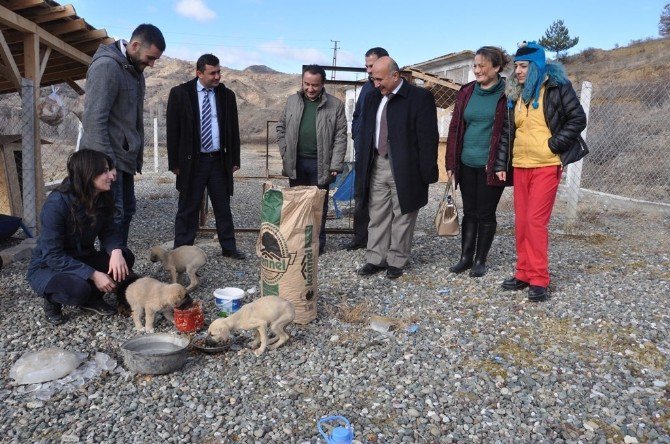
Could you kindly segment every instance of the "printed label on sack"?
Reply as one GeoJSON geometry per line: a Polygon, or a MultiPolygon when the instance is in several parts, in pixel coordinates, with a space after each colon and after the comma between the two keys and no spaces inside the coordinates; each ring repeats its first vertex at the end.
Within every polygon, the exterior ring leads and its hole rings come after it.
{"type": "Polygon", "coordinates": [[[260,229],[261,241],[261,266],[264,272],[263,277],[264,282],[271,284],[275,284],[279,282],[288,269],[294,263],[297,254],[289,252],[286,240],[276,225],[267,222],[263,222],[260,229]]]}
{"type": "Polygon", "coordinates": [[[312,245],[312,241],[313,229],[312,225],[308,225],[305,229],[305,234],[304,255],[301,262],[301,273],[306,287],[309,287],[313,285],[314,271],[314,258],[312,245]]]}

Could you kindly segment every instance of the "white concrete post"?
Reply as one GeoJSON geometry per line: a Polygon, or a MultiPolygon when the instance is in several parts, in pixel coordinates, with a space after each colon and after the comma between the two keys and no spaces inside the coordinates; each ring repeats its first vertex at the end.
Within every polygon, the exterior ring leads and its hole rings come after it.
{"type": "Polygon", "coordinates": [[[78,126],[78,133],[75,151],[79,151],[80,147],[80,144],[83,133],[83,126],[81,122],[82,121],[79,121],[78,126]]]}
{"type": "MultiPolygon", "coordinates": [[[[582,166],[583,160],[578,161],[569,165],[566,176],[566,187],[567,191],[566,196],[567,205],[566,224],[566,229],[574,225],[577,219],[577,208],[579,201],[579,197],[581,185],[582,166]]],[[[586,114],[587,122],[589,117],[592,88],[592,84],[585,80],[582,84],[580,102],[586,114]]],[[[588,128],[588,122],[586,127],[581,134],[585,141],[588,128]]]]}
{"type": "Polygon", "coordinates": [[[155,116],[153,120],[154,128],[154,172],[157,173],[158,171],[158,120],[155,116]]]}

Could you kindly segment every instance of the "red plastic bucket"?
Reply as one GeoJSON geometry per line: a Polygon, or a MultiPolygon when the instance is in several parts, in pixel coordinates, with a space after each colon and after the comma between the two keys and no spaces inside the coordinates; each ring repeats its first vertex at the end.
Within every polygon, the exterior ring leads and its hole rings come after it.
{"type": "Polygon", "coordinates": [[[204,324],[204,316],[201,301],[194,301],[190,306],[184,309],[174,309],[174,314],[175,326],[179,332],[191,333],[201,329],[204,324]]]}

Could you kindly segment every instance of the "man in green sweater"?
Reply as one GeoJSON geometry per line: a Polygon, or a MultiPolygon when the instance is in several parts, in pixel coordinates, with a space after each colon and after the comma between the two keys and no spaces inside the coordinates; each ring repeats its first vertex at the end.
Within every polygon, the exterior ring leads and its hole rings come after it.
{"type": "MultiPolygon", "coordinates": [[[[347,144],[347,126],[343,102],[326,92],[324,86],[326,77],[325,70],[317,65],[304,66],[302,77],[302,89],[297,93],[289,97],[276,127],[279,150],[283,160],[283,174],[288,177],[290,186],[315,186],[327,190],[329,185],[342,170],[347,144]]],[[[322,254],[325,248],[325,224],[328,205],[327,197],[324,203],[320,235],[319,254],[322,254]]]]}

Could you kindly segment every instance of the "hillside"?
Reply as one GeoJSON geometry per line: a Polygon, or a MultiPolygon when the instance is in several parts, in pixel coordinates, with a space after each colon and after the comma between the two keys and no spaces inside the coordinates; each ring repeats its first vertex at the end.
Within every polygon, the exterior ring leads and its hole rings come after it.
{"type": "Polygon", "coordinates": [[[653,81],[670,78],[670,38],[661,38],[634,43],[625,47],[608,50],[589,48],[575,55],[567,57],[564,64],[572,80],[576,83],[587,80],[595,84],[615,82],[620,83],[653,81]]]}
{"type": "MultiPolygon", "coordinates": [[[[275,120],[283,107],[288,96],[297,91],[300,86],[300,77],[296,75],[285,74],[259,66],[253,66],[241,71],[222,67],[222,82],[236,94],[237,98],[242,139],[259,141],[264,140],[267,120],[275,120]]],[[[147,90],[145,108],[147,110],[155,109],[160,106],[164,111],[170,88],[195,77],[194,63],[168,57],[164,57],[158,60],[154,68],[145,70],[147,90]]]]}

